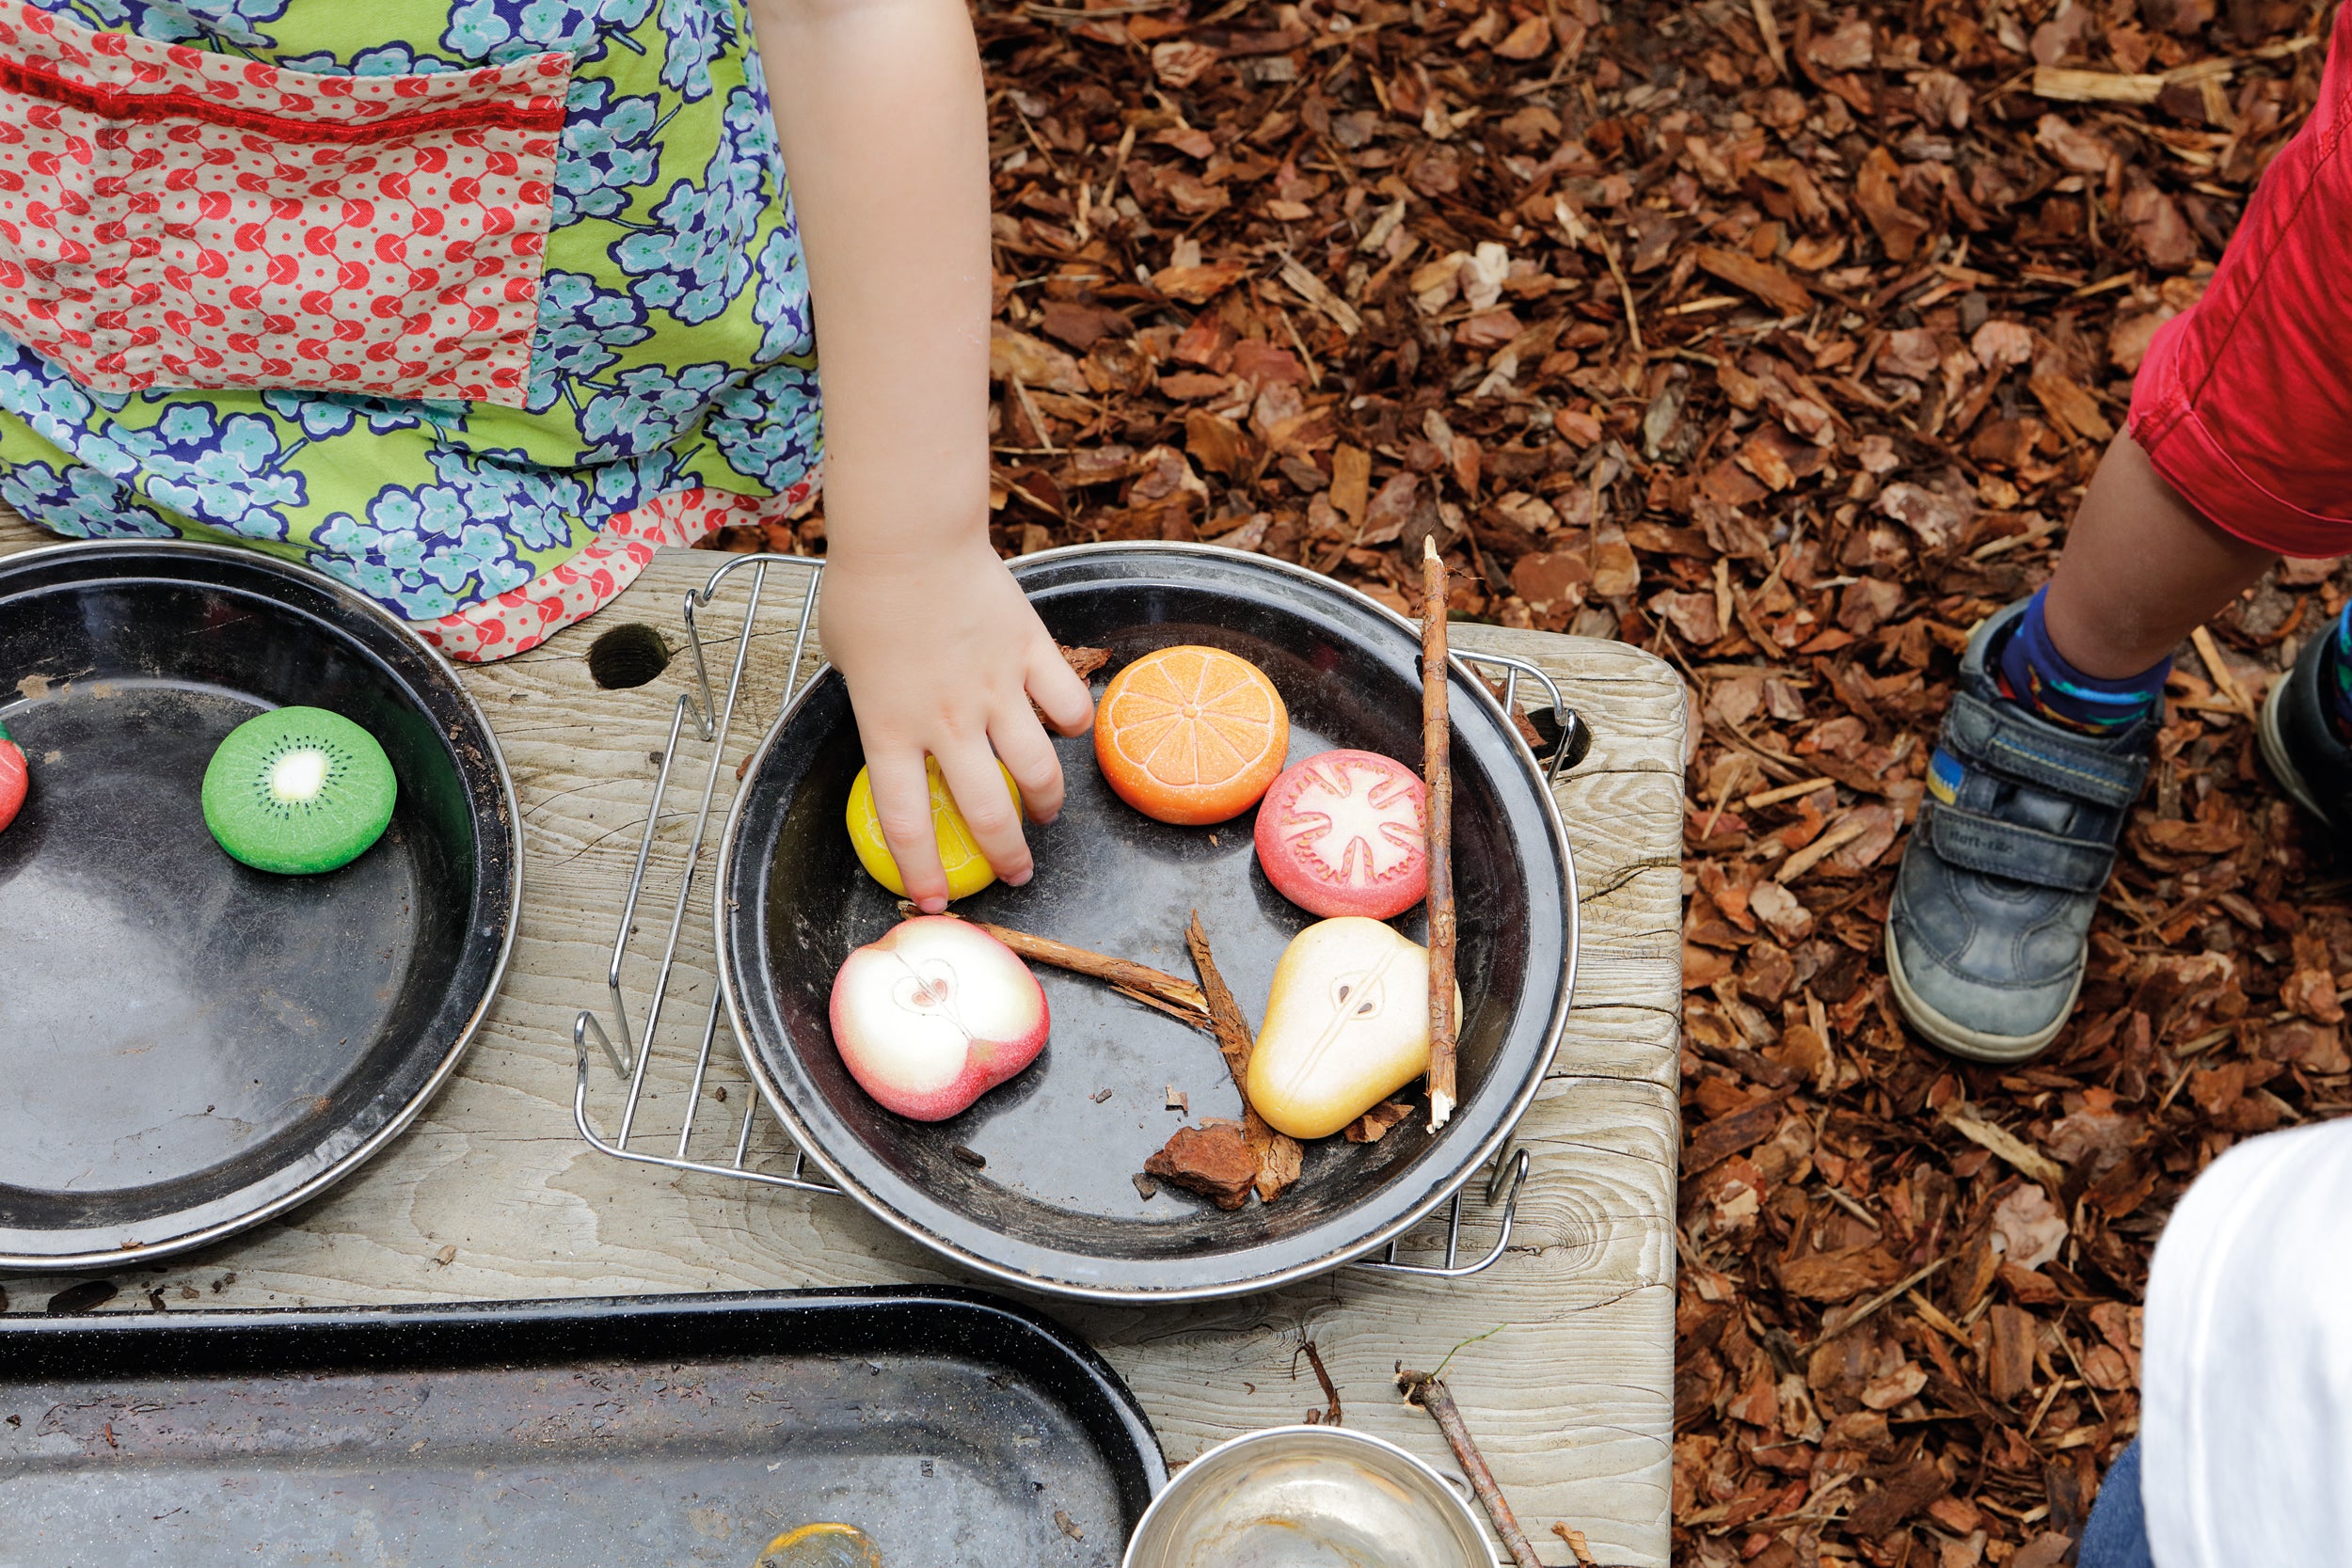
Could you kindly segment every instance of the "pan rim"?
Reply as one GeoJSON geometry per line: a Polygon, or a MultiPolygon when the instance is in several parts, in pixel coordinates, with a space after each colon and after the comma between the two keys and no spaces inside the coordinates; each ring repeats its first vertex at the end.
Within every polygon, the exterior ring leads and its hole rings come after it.
{"type": "Polygon", "coordinates": [[[0,578],[26,562],[115,551],[200,559],[280,574],[364,613],[393,632],[447,681],[465,715],[479,728],[502,808],[510,870],[498,946],[478,999],[428,1077],[377,1131],[296,1186],[249,1212],[156,1242],[68,1254],[0,1252],[0,1271],[29,1273],[100,1269],[185,1253],[275,1219],[321,1196],[368,1164],[413,1123],[455,1073],[501,993],[520,921],[524,871],[524,836],[513,781],[495,730],[449,659],[407,625],[369,598],[316,569],[261,550],[190,540],[94,539],[46,545],[0,556],[0,578]]]}
{"type": "MultiPolygon", "coordinates": [[[[890,1227],[958,1265],[998,1282],[1067,1299],[1133,1305],[1217,1300],[1255,1294],[1329,1273],[1399,1238],[1449,1201],[1509,1146],[1522,1118],[1552,1070],[1572,1008],[1581,950],[1581,908],[1572,846],[1541,766],[1523,745],[1514,743],[1510,752],[1531,787],[1565,876],[1565,970],[1536,1056],[1503,1113],[1455,1173],[1438,1181],[1426,1196],[1362,1239],[1330,1248],[1316,1258],[1248,1276],[1198,1286],[1107,1286],[1035,1275],[994,1261],[930,1230],[852,1178],[809,1131],[750,1041],[735,968],[733,934],[745,917],[727,895],[739,856],[747,787],[737,789],[719,849],[715,885],[721,927],[714,943],[720,988],[745,1069],[793,1141],[839,1190],[890,1227]]],[[[1065,546],[1019,558],[1019,564],[1054,562],[1116,554],[1205,558],[1287,577],[1371,610],[1417,638],[1415,623],[1349,585],[1290,562],[1201,543],[1138,541],[1065,546]]],[[[833,667],[827,660],[801,684],[742,768],[746,781],[756,776],[773,745],[833,667]]],[[[1513,732],[1499,701],[1450,648],[1449,668],[1484,705],[1490,719],[1513,732]]]]}

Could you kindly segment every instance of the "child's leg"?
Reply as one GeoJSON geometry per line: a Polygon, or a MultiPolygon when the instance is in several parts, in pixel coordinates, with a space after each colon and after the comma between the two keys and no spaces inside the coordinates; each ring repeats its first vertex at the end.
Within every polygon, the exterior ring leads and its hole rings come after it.
{"type": "Polygon", "coordinates": [[[2253,562],[2215,562],[2225,548],[2147,473],[2139,449],[2122,440],[2111,450],[2077,518],[2058,577],[2074,592],[2063,601],[2055,587],[1991,616],[1970,638],[1890,902],[1884,955],[1899,1006],[1926,1038],[1958,1055],[1991,1062],[2023,1061],[2048,1046],[2072,1010],[2084,973],[2089,929],[2127,813],[2138,795],[2160,719],[2169,647],[2260,570],[2253,562]],[[2062,603],[2090,630],[2060,651],[2053,625],[2062,603]],[[2127,573],[2115,565],[2135,536],[2148,541],[2127,573]]]}
{"type": "Polygon", "coordinates": [[[2153,1568],[2141,1495],[2141,1464],[2137,1440],[2122,1450],[2104,1477],[2079,1545],[2077,1568],[2153,1568]]]}
{"type": "Polygon", "coordinates": [[[2144,451],[2125,433],[2109,447],[2075,516],[2047,591],[2044,614],[2050,640],[2060,656],[2080,672],[2106,682],[2130,678],[2167,659],[2181,641],[2254,582],[2279,558],[2276,551],[2229,534],[2209,522],[2164,481],[2144,451]]]}
{"type": "Polygon", "coordinates": [[[2241,540],[2211,525],[2169,484],[2128,433],[2113,442],[2089,487],[2050,584],[2028,602],[2016,626],[1994,653],[1994,676],[2000,694],[2055,724],[2088,735],[2115,735],[2144,719],[2160,700],[2172,649],[2278,559],[2275,550],[2241,540]]]}
{"type": "MultiPolygon", "coordinates": [[[[2317,102],[2307,123],[2273,159],[2199,302],[2157,331],[2134,386],[2129,435],[2111,447],[2080,510],[2050,587],[1989,619],[1969,642],[1889,907],[1885,950],[1895,998],[1920,1034],[1947,1050],[1978,1060],[2012,1063],[2036,1054],[2059,1034],[2082,983],[2090,923],[2151,756],[2170,649],[2257,578],[2278,553],[2326,556],[2352,552],[2352,297],[2344,285],[2344,258],[2352,240],[2352,6],[2340,8],[2317,102]]],[[[2336,639],[2313,626],[2294,670],[2272,685],[2261,723],[2264,755],[2289,793],[2342,831],[2352,830],[2352,682],[2337,680],[2336,639]]]]}

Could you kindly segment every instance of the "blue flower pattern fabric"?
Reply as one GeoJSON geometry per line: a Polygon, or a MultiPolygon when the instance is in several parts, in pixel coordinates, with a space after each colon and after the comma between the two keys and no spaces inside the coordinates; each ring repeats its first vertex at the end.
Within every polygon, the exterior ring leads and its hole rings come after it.
{"type": "Polygon", "coordinates": [[[653,214],[656,222],[618,241],[611,254],[622,269],[639,278],[636,293],[647,302],[691,324],[711,320],[739,296],[753,271],[751,256],[729,241],[751,232],[778,160],[772,123],[759,97],[740,87],[727,98],[723,137],[699,182],[677,182],[653,214]]]}
{"type": "Polygon", "coordinates": [[[662,498],[707,492],[740,504],[806,493],[819,458],[820,424],[805,266],[756,54],[735,0],[32,0],[63,18],[326,74],[408,74],[469,69],[560,49],[573,57],[524,408],[297,390],[93,392],[31,350],[0,334],[0,499],[50,530],[73,537],[179,535],[250,543],[315,565],[412,621],[434,622],[539,579],[595,544],[606,521],[662,498]]]}

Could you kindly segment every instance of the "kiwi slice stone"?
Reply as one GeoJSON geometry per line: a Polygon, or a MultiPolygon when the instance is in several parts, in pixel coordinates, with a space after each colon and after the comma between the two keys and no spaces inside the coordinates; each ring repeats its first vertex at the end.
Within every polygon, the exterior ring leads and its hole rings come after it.
{"type": "Polygon", "coordinates": [[[352,862],[375,843],[389,826],[397,793],[396,779],[384,749],[366,730],[342,716],[317,707],[289,706],[260,715],[235,728],[214,753],[202,782],[201,803],[207,826],[227,854],[251,867],[277,874],[304,875],[332,871],[352,862]]]}

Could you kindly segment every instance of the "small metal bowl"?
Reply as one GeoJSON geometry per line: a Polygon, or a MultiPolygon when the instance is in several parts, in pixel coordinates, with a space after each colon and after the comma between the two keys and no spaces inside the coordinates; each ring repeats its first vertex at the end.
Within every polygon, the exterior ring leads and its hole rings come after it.
{"type": "Polygon", "coordinates": [[[1219,1444],[1183,1468],[1147,1510],[1128,1545],[1122,1568],[1491,1568],[1494,1560],[1479,1520],[1442,1473],[1389,1441],[1343,1428],[1297,1425],[1257,1432],[1219,1444]]]}

